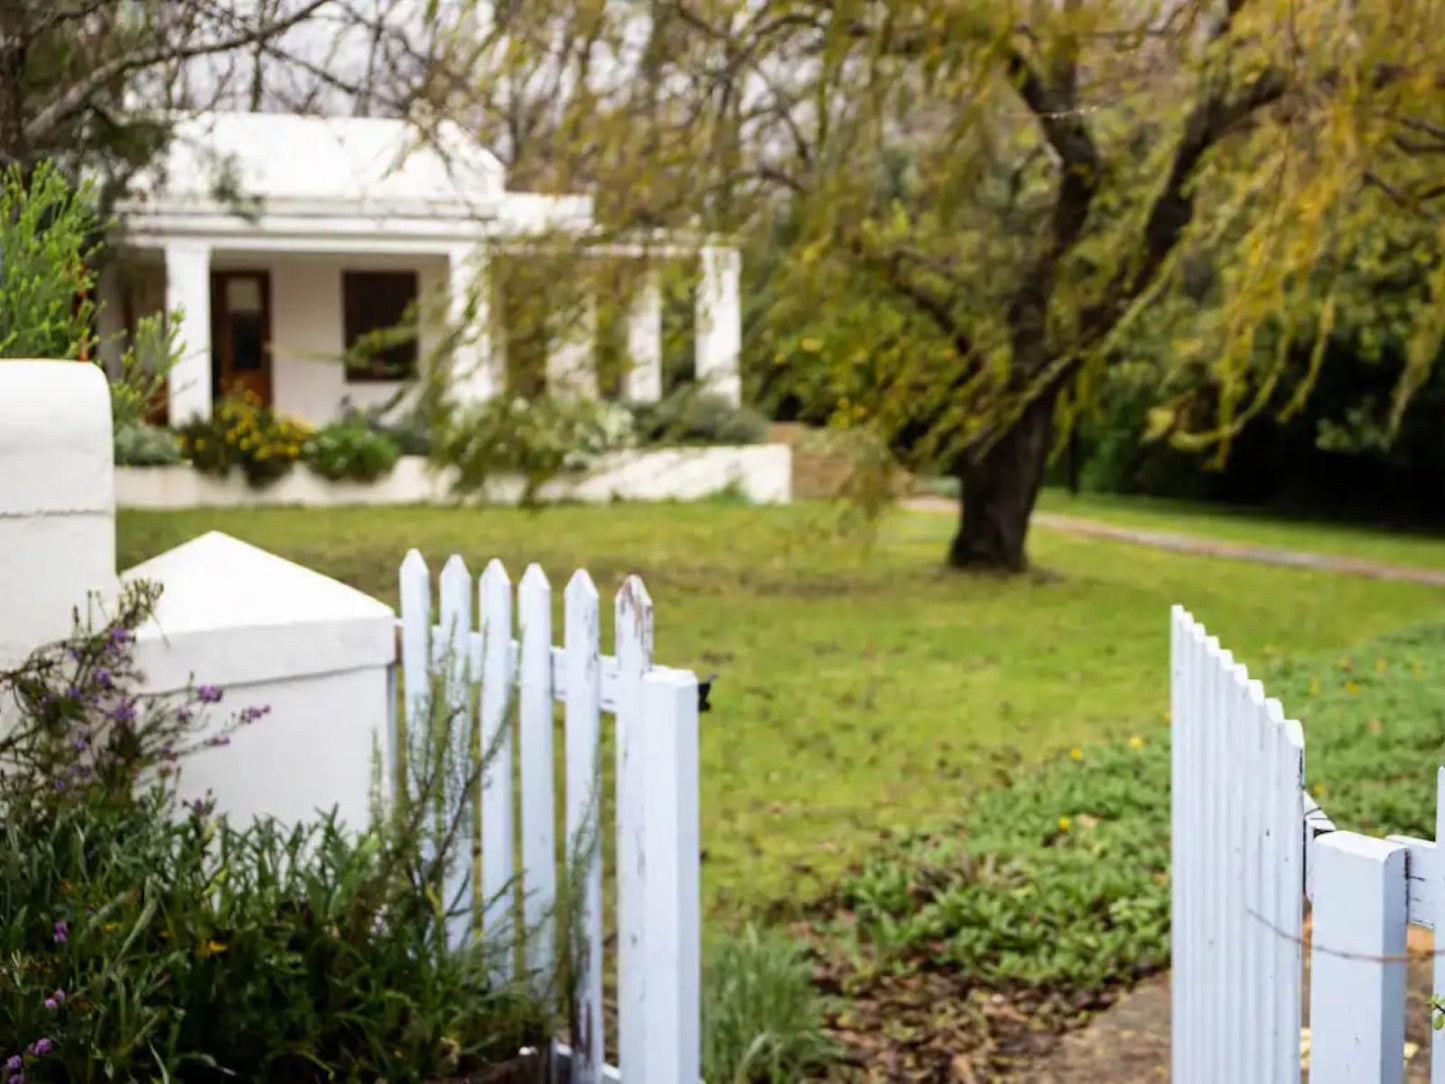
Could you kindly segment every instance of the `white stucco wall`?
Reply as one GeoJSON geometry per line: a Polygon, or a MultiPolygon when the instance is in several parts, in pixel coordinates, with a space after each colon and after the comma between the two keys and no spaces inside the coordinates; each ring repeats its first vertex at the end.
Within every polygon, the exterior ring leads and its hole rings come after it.
{"type": "Polygon", "coordinates": [[[229,745],[204,750],[184,760],[178,794],[186,801],[214,793],[219,811],[241,821],[264,814],[293,823],[334,807],[350,827],[366,825],[376,753],[385,753],[392,711],[386,670],[395,658],[395,618],[391,608],[339,582],[220,533],[213,531],[124,572],[123,579],[157,582],[164,588],[153,619],[137,633],[137,661],[150,693],[179,693],[190,683],[220,685],[225,695],[208,717],[212,734],[242,708],[268,706],[270,714],[233,732],[229,745]]]}
{"type": "MultiPolygon", "coordinates": [[[[274,406],[281,412],[321,425],[339,415],[343,398],[362,408],[386,403],[402,385],[396,382],[347,383],[341,358],[344,351],[344,318],[342,276],[345,271],[416,271],[421,298],[446,289],[448,266],[445,257],[361,256],[332,256],[305,254],[279,254],[262,259],[231,257],[218,253],[213,261],[213,270],[257,269],[270,272],[273,357],[272,380],[274,406]]],[[[419,361],[423,363],[435,345],[435,336],[423,334],[418,346],[419,361]]]]}
{"type": "Polygon", "coordinates": [[[81,362],[0,360],[0,669],[17,663],[38,645],[70,634],[74,607],[84,613],[92,591],[104,602],[114,601],[116,587],[111,412],[106,377],[97,366],[81,362]]]}

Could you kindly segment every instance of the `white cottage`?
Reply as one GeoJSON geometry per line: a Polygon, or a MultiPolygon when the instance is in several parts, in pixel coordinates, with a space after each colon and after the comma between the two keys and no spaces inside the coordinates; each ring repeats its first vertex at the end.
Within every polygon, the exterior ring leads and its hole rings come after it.
{"type": "MultiPolygon", "coordinates": [[[[336,416],[346,401],[362,407],[387,402],[405,383],[396,374],[422,363],[432,346],[425,331],[374,373],[346,367],[340,359],[362,334],[396,325],[414,300],[446,291],[453,328],[465,321],[456,371],[467,374],[458,394],[481,400],[505,391],[506,372],[495,315],[466,309],[475,279],[498,253],[520,254],[542,230],[586,234],[593,229],[591,198],[508,191],[501,162],[453,125],[443,125],[429,142],[402,120],[214,112],[181,120],[164,164],[118,205],[117,258],[100,283],[102,340],[110,341],[148,312],[181,310],[185,354],[168,383],[167,416],[172,425],[209,414],[217,397],[247,389],[282,412],[320,424],[336,416]]],[[[736,403],[740,397],[739,255],[734,248],[705,243],[599,247],[598,252],[619,259],[695,254],[700,263],[695,373],[698,380],[736,403]]],[[[652,268],[632,304],[625,336],[629,359],[624,395],[643,402],[661,396],[661,291],[652,268]]],[[[585,391],[595,388],[595,323],[585,318],[549,346],[547,380],[585,391]]]]}

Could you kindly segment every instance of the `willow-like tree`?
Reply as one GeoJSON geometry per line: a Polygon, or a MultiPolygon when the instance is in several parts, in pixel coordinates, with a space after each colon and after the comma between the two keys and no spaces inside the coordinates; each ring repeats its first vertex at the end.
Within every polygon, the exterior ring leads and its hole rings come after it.
{"type": "Polygon", "coordinates": [[[774,247],[767,299],[747,345],[754,363],[787,365],[794,393],[827,405],[839,422],[870,427],[909,465],[944,470],[962,481],[961,523],[948,555],[953,566],[1018,571],[1026,566],[1026,529],[1051,454],[1098,395],[1107,373],[1147,335],[1168,369],[1154,429],[1182,445],[1222,449],[1253,416],[1299,408],[1325,351],[1302,367],[1300,344],[1324,343],[1342,306],[1355,304],[1351,326],[1370,322],[1371,292],[1342,288],[1342,271],[1375,260],[1385,279],[1408,266],[1412,354],[1396,410],[1437,352],[1445,319],[1445,281],[1433,202],[1445,203],[1445,47],[1440,0],[1391,0],[1353,5],[1324,0],[1223,0],[1160,4],[1121,0],[665,0],[620,5],[591,0],[531,0],[461,23],[444,98],[466,104],[484,141],[506,145],[532,184],[593,188],[609,227],[694,225],[735,232],[774,247]]]}

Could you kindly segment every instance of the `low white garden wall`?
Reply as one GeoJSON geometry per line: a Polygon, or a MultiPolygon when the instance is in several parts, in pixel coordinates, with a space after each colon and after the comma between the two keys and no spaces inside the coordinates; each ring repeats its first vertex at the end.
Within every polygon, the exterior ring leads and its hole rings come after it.
{"type": "MultiPolygon", "coordinates": [[[[731,489],[755,504],[782,504],[791,501],[792,451],[786,444],[632,450],[609,454],[588,474],[556,478],[542,487],[542,500],[579,502],[697,500],[731,489]]],[[[319,506],[447,503],[453,500],[448,473],[433,471],[424,457],[404,456],[389,475],[372,483],[328,481],[299,464],[287,475],[263,489],[250,486],[238,471],[223,479],[200,473],[187,465],[115,468],[115,499],[117,507],[154,510],[243,506],[319,506]]],[[[498,478],[480,498],[492,503],[516,504],[524,489],[521,478],[498,478]]]]}

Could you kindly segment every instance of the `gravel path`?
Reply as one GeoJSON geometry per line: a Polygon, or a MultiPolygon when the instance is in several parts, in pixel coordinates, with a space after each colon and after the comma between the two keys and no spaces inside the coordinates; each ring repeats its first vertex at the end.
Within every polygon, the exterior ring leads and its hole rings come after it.
{"type": "MultiPolygon", "coordinates": [[[[1095,520],[1045,512],[1035,512],[1032,518],[1034,524],[1084,537],[1117,541],[1182,553],[1301,568],[1380,579],[1403,581],[1445,587],[1445,571],[1384,563],[1341,556],[1210,539],[1172,532],[1126,527],[1095,520]]],[[[909,509],[956,516],[957,504],[942,498],[922,497],[907,501],[909,509]]]]}

